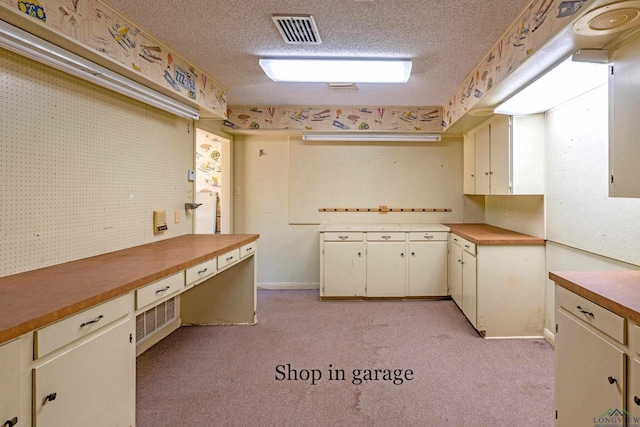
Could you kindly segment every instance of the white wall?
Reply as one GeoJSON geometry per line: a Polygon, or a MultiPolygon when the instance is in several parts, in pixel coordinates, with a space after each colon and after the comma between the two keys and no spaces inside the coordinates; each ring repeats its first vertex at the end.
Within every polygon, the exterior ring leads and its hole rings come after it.
{"type": "Polygon", "coordinates": [[[544,196],[528,195],[530,196],[486,196],[485,203],[485,222],[491,225],[543,238],[545,237],[544,220],[544,196]]]}
{"type": "MultiPolygon", "coordinates": [[[[547,233],[547,271],[638,269],[640,264],[640,222],[637,217],[640,212],[640,199],[608,198],[608,108],[607,87],[603,86],[547,112],[546,207],[547,233]]],[[[554,321],[554,288],[551,280],[546,281],[546,329],[553,330],[554,321]]]]}
{"type": "MultiPolygon", "coordinates": [[[[289,195],[290,147],[288,136],[280,134],[263,134],[250,136],[236,135],[234,142],[234,185],[241,195],[234,197],[235,220],[235,233],[259,233],[258,278],[259,285],[265,287],[271,286],[288,287],[318,286],[319,278],[319,245],[316,225],[290,225],[288,219],[289,195]],[[258,155],[262,148],[264,155],[258,155]]],[[[449,186],[445,185],[436,191],[455,195],[462,207],[462,145],[460,140],[447,142],[454,157],[453,173],[458,177],[449,186]]],[[[366,223],[387,222],[402,222],[402,213],[383,215],[375,213],[362,214],[338,213],[341,217],[330,222],[351,222],[355,220],[366,223]],[[361,215],[356,219],[352,219],[346,215],[361,215]]],[[[365,150],[361,154],[375,158],[377,150],[365,150]]],[[[410,197],[402,201],[409,206],[416,206],[410,197]]],[[[457,208],[456,217],[459,223],[462,219],[462,212],[457,208]]],[[[442,156],[442,146],[433,152],[435,156],[442,156]]],[[[376,169],[370,172],[384,175],[384,171],[376,169]]],[[[357,196],[358,188],[353,188],[353,198],[357,196]]],[[[428,217],[426,213],[420,222],[426,222],[428,217]]],[[[415,165],[416,169],[422,165],[415,165]]],[[[452,173],[448,169],[446,174],[452,173]]]]}

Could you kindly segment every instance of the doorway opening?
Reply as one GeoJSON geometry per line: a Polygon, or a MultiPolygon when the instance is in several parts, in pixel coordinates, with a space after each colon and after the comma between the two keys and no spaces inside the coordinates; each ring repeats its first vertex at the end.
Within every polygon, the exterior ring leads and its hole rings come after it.
{"type": "Polygon", "coordinates": [[[202,205],[195,210],[194,233],[199,234],[211,234],[230,233],[230,214],[231,210],[230,183],[231,179],[230,166],[230,150],[231,142],[227,139],[201,129],[196,129],[195,163],[196,167],[195,194],[195,202],[202,205]]]}

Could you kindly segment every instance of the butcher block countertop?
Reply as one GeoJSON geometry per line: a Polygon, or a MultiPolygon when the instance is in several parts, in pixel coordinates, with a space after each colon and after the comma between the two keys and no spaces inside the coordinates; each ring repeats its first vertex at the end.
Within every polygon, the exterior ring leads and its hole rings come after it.
{"type": "Polygon", "coordinates": [[[79,260],[56,265],[0,278],[0,344],[88,308],[129,292],[135,289],[244,245],[259,238],[258,234],[234,234],[230,235],[186,235],[79,260]]]}
{"type": "Polygon", "coordinates": [[[549,273],[549,278],[559,285],[574,293],[579,295],[623,317],[630,319],[636,323],[640,323],[640,271],[632,271],[624,270],[622,271],[566,271],[549,273]]]}
{"type": "Polygon", "coordinates": [[[451,232],[456,234],[478,245],[545,245],[544,239],[512,231],[485,224],[443,224],[449,227],[451,232]]]}

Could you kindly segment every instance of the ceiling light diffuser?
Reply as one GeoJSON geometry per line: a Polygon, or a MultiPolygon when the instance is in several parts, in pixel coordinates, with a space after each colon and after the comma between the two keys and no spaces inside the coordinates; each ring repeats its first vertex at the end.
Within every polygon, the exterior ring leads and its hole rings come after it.
{"type": "Polygon", "coordinates": [[[311,82],[334,83],[406,83],[410,76],[412,65],[411,60],[375,59],[300,59],[278,58],[271,59],[263,58],[258,61],[268,77],[277,82],[311,82]]]}
{"type": "Polygon", "coordinates": [[[564,61],[496,108],[494,112],[500,114],[521,115],[541,113],[564,103],[595,88],[607,83],[608,77],[607,64],[599,63],[577,62],[570,57],[564,61]]]}
{"type": "Polygon", "coordinates": [[[441,140],[441,135],[437,134],[414,134],[392,133],[381,133],[359,132],[355,133],[341,132],[336,132],[332,133],[306,133],[301,136],[304,141],[344,141],[367,142],[437,142],[441,140]]]}

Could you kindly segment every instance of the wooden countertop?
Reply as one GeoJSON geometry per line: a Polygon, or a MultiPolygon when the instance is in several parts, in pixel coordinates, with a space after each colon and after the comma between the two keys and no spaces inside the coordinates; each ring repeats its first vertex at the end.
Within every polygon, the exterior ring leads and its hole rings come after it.
{"type": "Polygon", "coordinates": [[[544,239],[516,232],[485,224],[443,224],[449,227],[451,232],[456,234],[478,245],[545,245],[544,239]]]}
{"type": "Polygon", "coordinates": [[[258,239],[258,234],[243,234],[219,235],[186,235],[79,260],[56,265],[0,278],[0,344],[51,323],[165,277],[258,239]]]}
{"type": "Polygon", "coordinates": [[[593,302],[637,323],[640,323],[640,271],[632,271],[625,270],[621,271],[566,271],[549,273],[549,278],[561,286],[593,302]]]}

